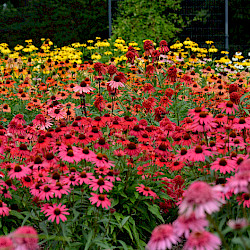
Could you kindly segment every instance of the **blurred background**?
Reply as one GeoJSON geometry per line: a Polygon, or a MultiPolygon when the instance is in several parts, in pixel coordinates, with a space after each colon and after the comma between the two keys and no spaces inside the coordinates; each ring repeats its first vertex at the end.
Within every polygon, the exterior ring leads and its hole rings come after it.
{"type": "MultiPolygon", "coordinates": [[[[116,0],[111,1],[112,23],[112,34],[114,38],[121,37],[127,41],[133,41],[140,42],[146,39],[151,39],[157,42],[164,39],[170,43],[180,40],[183,41],[188,37],[202,46],[208,40],[214,41],[216,47],[221,50],[225,49],[225,0],[116,0]]],[[[58,47],[70,44],[74,42],[82,42],[99,37],[103,39],[109,38],[109,31],[108,8],[109,0],[69,0],[65,1],[59,0],[0,0],[0,43],[8,43],[10,47],[20,44],[24,45],[26,39],[32,39],[34,44],[38,46],[41,44],[41,38],[50,38],[58,47]]],[[[247,51],[250,46],[249,32],[250,8],[250,0],[229,0],[229,43],[230,51],[247,51]]]]}

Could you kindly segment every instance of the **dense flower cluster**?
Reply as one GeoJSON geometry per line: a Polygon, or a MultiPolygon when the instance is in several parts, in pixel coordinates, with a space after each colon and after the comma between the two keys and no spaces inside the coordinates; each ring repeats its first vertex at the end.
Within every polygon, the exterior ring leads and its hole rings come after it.
{"type": "MultiPolygon", "coordinates": [[[[0,216],[5,220],[20,213],[19,217],[23,219],[27,209],[39,232],[47,233],[44,227],[55,227],[58,233],[61,229],[58,226],[68,222],[74,235],[82,234],[83,229],[95,228],[91,235],[100,233],[102,240],[117,228],[112,244],[125,244],[119,232],[128,233],[136,249],[144,239],[144,247],[149,238],[148,231],[154,230],[147,246],[148,250],[169,249],[186,237],[184,249],[218,249],[225,240],[209,232],[213,213],[218,213],[229,201],[240,210],[238,217],[246,216],[245,209],[250,207],[249,195],[250,177],[249,163],[250,127],[248,87],[249,76],[249,60],[241,60],[241,66],[221,60],[215,61],[205,55],[206,51],[187,40],[183,44],[177,43],[169,47],[166,41],[161,41],[158,48],[154,41],[144,40],[144,54],[134,45],[125,47],[122,39],[115,42],[117,57],[111,57],[107,50],[99,49],[104,57],[94,61],[90,60],[83,63],[73,59],[78,47],[66,50],[67,59],[55,49],[53,53],[49,50],[23,56],[17,52],[7,54],[0,60],[0,64],[3,69],[0,74],[1,115],[0,136],[0,216]],[[136,223],[142,223],[143,239],[134,241],[131,231],[136,234],[136,223]],[[160,225],[153,230],[152,225],[157,226],[157,219],[168,223],[160,225]],[[182,49],[183,45],[194,53],[190,56],[182,49]],[[149,216],[143,212],[148,209],[149,216]],[[171,213],[175,214],[170,221],[171,213]]],[[[16,236],[23,228],[10,234],[10,238],[2,237],[0,244],[11,250],[23,240],[16,236]]],[[[22,249],[37,249],[37,239],[33,242],[25,241],[30,246],[22,249]]],[[[234,217],[226,218],[231,228],[237,227],[234,217]]],[[[62,236],[69,232],[69,227],[62,227],[62,236]]],[[[248,226],[246,217],[243,225],[248,226]]],[[[78,244],[77,239],[70,240],[78,244]]]]}

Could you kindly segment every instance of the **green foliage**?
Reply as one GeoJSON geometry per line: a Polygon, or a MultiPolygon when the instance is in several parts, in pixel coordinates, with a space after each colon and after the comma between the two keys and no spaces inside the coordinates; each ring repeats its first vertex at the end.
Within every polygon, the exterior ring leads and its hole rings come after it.
{"type": "Polygon", "coordinates": [[[83,42],[89,39],[93,39],[97,36],[104,38],[107,36],[108,19],[107,16],[107,2],[100,0],[71,0],[67,1],[53,0],[42,0],[44,1],[32,0],[27,6],[17,8],[13,7],[0,11],[1,42],[5,42],[12,46],[18,44],[24,44],[24,39],[33,39],[34,43],[39,44],[40,42],[40,38],[49,38],[58,46],[67,45],[74,42],[83,42]]]}
{"type": "Polygon", "coordinates": [[[133,40],[139,42],[145,39],[151,39],[157,42],[163,39],[167,41],[171,40],[175,37],[177,33],[181,32],[184,25],[183,18],[176,13],[181,7],[181,0],[173,1],[175,0],[161,0],[157,1],[137,0],[124,0],[119,3],[119,11],[116,19],[113,25],[113,32],[114,36],[123,38],[126,40],[133,40]]]}

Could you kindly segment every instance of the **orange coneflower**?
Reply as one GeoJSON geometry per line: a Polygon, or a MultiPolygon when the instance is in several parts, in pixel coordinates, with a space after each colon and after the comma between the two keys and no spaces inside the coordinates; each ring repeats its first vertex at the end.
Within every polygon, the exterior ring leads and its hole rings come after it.
{"type": "Polygon", "coordinates": [[[18,95],[21,100],[29,100],[29,95],[27,93],[23,92],[24,93],[18,94],[18,95]]]}
{"type": "Polygon", "coordinates": [[[11,109],[9,105],[7,104],[3,104],[0,106],[0,110],[3,112],[7,112],[10,113],[11,111],[11,109]]]}

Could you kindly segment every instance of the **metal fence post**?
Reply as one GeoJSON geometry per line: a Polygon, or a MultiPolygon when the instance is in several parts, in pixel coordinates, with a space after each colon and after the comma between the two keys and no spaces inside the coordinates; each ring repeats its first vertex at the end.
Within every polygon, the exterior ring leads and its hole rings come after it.
{"type": "Polygon", "coordinates": [[[108,0],[108,12],[109,26],[109,39],[111,37],[112,33],[112,20],[111,5],[111,0],[108,0]]]}
{"type": "Polygon", "coordinates": [[[229,51],[229,40],[228,25],[228,0],[225,0],[225,50],[228,51],[229,51]]]}

